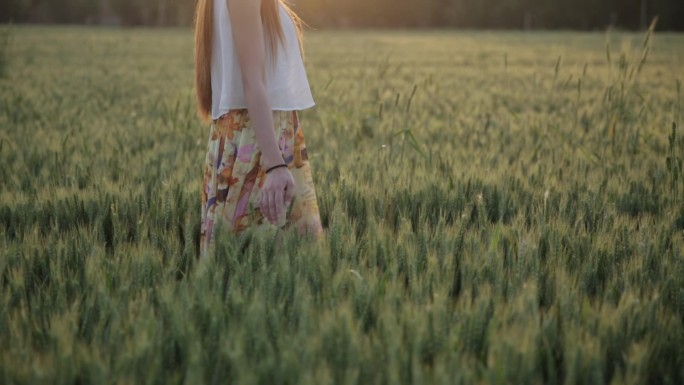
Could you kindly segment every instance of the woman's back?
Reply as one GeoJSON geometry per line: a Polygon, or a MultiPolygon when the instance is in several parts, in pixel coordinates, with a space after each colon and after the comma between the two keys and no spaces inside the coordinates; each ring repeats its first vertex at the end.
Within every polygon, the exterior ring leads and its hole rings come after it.
{"type": "MultiPolygon", "coordinates": [[[[279,3],[278,7],[284,35],[283,45],[278,45],[278,54],[275,62],[271,58],[270,50],[266,50],[266,82],[272,109],[284,111],[301,110],[312,107],[314,104],[302,59],[294,23],[285,9],[279,3]]],[[[217,119],[232,109],[243,108],[247,107],[243,90],[243,82],[240,67],[234,46],[231,24],[226,1],[215,1],[214,6],[214,23],[211,70],[212,102],[212,118],[217,119]]]]}

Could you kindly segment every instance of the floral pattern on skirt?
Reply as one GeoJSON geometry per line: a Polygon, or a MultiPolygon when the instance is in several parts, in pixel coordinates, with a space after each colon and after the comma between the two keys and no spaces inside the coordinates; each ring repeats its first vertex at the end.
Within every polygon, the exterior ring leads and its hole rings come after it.
{"type": "MultiPolygon", "coordinates": [[[[263,228],[276,228],[262,214],[259,208],[260,200],[260,190],[265,180],[265,173],[261,159],[261,153],[246,109],[234,109],[212,123],[205,160],[202,195],[201,238],[202,255],[207,255],[213,247],[216,235],[214,232],[219,221],[233,232],[240,232],[250,227],[263,228]]],[[[293,176],[295,183],[295,193],[284,222],[278,225],[284,228],[293,226],[302,234],[310,234],[317,238],[323,231],[321,223],[318,204],[302,128],[296,111],[273,111],[274,131],[283,158],[293,176]]]]}

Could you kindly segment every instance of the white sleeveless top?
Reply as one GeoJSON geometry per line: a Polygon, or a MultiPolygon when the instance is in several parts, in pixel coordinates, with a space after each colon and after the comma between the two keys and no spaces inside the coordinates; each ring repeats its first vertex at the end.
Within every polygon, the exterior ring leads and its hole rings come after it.
{"type": "MultiPolygon", "coordinates": [[[[300,110],[312,107],[314,103],[301,56],[294,23],[287,12],[278,2],[281,22],[284,34],[283,45],[278,44],[278,51],[277,60],[272,64],[270,51],[266,44],[266,85],[272,109],[281,111],[300,110]]],[[[247,108],[244,96],[240,65],[234,47],[230,20],[226,0],[214,1],[214,26],[211,71],[212,101],[212,118],[217,119],[231,109],[247,108]]]]}

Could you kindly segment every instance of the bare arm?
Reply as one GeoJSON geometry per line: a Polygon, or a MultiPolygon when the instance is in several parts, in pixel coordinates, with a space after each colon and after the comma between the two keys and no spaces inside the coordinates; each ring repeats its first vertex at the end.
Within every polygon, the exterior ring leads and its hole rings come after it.
{"type": "MultiPolygon", "coordinates": [[[[257,143],[261,151],[261,159],[265,169],[284,163],[280,150],[276,142],[272,110],[267,90],[265,75],[266,45],[261,17],[261,0],[222,0],[227,2],[232,28],[233,39],[241,70],[244,93],[248,111],[255,133],[257,143]]],[[[278,168],[267,174],[261,193],[260,209],[262,213],[272,224],[283,223],[286,210],[292,200],[294,189],[294,179],[288,168],[278,168]]]]}
{"type": "Polygon", "coordinates": [[[237,55],[241,70],[245,98],[249,114],[254,127],[257,141],[262,152],[263,167],[268,168],[272,166],[284,163],[275,139],[273,116],[265,79],[265,40],[260,13],[261,5],[261,0],[222,0],[228,1],[228,5],[232,28],[232,32],[237,55]]]}

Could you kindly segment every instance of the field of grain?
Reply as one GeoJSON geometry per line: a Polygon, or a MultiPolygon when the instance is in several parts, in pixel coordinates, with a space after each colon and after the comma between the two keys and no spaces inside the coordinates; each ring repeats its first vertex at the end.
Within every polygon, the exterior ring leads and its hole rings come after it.
{"type": "Polygon", "coordinates": [[[684,133],[676,126],[683,122],[684,36],[663,34],[585,33],[311,31],[306,36],[307,71],[317,106],[301,115],[326,235],[314,243],[287,232],[278,251],[268,236],[224,234],[207,265],[197,265],[201,175],[209,129],[194,113],[191,30],[14,27],[0,35],[0,383],[8,384],[683,384],[684,376],[684,133]]]}

